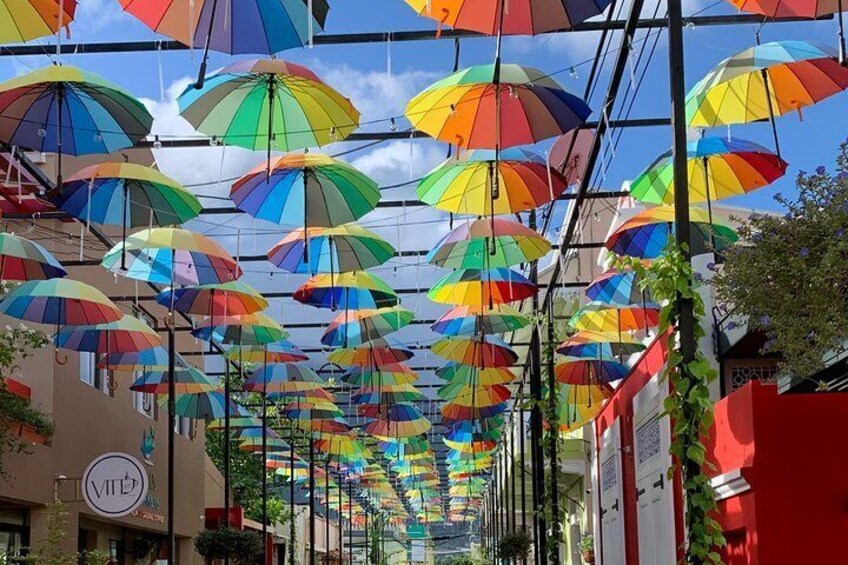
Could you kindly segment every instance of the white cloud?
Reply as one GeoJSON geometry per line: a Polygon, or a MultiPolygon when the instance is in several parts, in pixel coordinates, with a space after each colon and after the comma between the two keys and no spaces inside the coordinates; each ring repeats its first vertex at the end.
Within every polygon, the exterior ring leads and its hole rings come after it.
{"type": "Polygon", "coordinates": [[[397,184],[423,176],[445,158],[445,149],[431,142],[423,141],[390,141],[350,161],[352,165],[371,177],[382,186],[397,184]]]}
{"type": "Polygon", "coordinates": [[[88,33],[95,32],[110,28],[114,24],[123,18],[123,10],[119,2],[115,0],[81,0],[78,5],[75,15],[74,22],[71,27],[73,33],[88,33]]]}

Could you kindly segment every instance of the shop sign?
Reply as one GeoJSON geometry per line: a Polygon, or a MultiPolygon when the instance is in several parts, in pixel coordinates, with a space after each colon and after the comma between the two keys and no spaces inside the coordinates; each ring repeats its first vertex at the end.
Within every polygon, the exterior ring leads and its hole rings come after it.
{"type": "Polygon", "coordinates": [[[148,492],[148,479],[146,471],[140,462],[132,456],[122,453],[114,452],[99,456],[89,464],[82,478],[82,492],[84,500],[91,510],[102,516],[115,518],[131,514],[144,502],[148,492]]]}

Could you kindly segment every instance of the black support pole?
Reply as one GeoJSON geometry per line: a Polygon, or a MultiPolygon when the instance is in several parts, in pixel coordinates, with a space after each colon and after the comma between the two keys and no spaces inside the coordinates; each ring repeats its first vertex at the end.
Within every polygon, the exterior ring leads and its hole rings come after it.
{"type": "Polygon", "coordinates": [[[309,541],[310,545],[309,554],[309,565],[315,565],[315,537],[316,533],[315,528],[315,480],[314,475],[315,471],[314,458],[314,443],[310,432],[309,437],[309,526],[309,541]]]}
{"type": "Polygon", "coordinates": [[[557,450],[557,442],[559,434],[559,427],[557,415],[557,408],[556,383],[554,364],[554,350],[555,346],[553,305],[555,301],[549,300],[547,310],[547,341],[546,352],[548,389],[549,427],[551,438],[549,449],[550,497],[552,522],[551,527],[551,535],[556,542],[550,552],[551,561],[552,565],[560,565],[559,546],[562,540],[560,529],[558,490],[559,465],[557,450]]]}
{"type": "Polygon", "coordinates": [[[168,565],[175,565],[176,540],[174,520],[175,508],[175,479],[174,475],[175,463],[175,437],[176,415],[175,357],[176,353],[175,338],[174,302],[175,298],[174,288],[175,250],[171,250],[171,302],[168,317],[168,457],[167,466],[168,484],[167,507],[167,541],[168,545],[167,558],[168,565]]]}

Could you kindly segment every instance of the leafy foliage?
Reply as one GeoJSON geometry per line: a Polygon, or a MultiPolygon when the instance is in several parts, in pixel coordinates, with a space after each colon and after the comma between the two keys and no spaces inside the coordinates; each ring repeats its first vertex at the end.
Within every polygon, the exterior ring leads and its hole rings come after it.
{"type": "Polygon", "coordinates": [[[702,353],[696,351],[694,360],[685,363],[679,344],[678,327],[682,301],[692,301],[695,319],[694,328],[696,341],[705,334],[700,320],[705,316],[704,303],[697,291],[697,284],[690,263],[674,239],[670,238],[661,256],[648,266],[633,258],[618,258],[618,267],[632,269],[643,288],[649,290],[656,301],[663,305],[660,312],[659,335],[666,335],[669,353],[664,377],[669,379],[671,389],[664,405],[664,415],[669,417],[672,423],[671,453],[674,467],[668,471],[671,477],[676,468],[680,470],[685,497],[686,563],[721,563],[721,556],[714,550],[725,543],[720,526],[712,516],[716,508],[715,494],[709,479],[704,473],[706,449],[701,439],[708,434],[713,421],[713,404],[708,387],[718,376],[702,353]]]}
{"type": "Polygon", "coordinates": [[[196,537],[194,542],[197,552],[208,561],[225,558],[227,555],[238,564],[251,564],[262,560],[263,545],[261,537],[257,532],[224,528],[212,530],[205,530],[196,537]]]}
{"type": "Polygon", "coordinates": [[[505,560],[522,559],[528,555],[533,540],[524,532],[519,530],[514,532],[505,533],[500,539],[498,547],[498,557],[505,560]]]}
{"type": "Polygon", "coordinates": [[[834,174],[821,165],[812,173],[800,172],[796,180],[798,191],[797,200],[778,195],[774,198],[789,211],[784,215],[753,215],[741,223],[740,236],[745,245],[736,246],[729,251],[722,271],[714,278],[719,297],[747,317],[749,326],[763,331],[768,335],[767,349],[780,352],[784,360],[781,369],[798,377],[810,377],[825,367],[825,358],[845,351],[848,340],[848,279],[845,275],[845,267],[848,262],[848,141],[840,145],[834,174]]]}

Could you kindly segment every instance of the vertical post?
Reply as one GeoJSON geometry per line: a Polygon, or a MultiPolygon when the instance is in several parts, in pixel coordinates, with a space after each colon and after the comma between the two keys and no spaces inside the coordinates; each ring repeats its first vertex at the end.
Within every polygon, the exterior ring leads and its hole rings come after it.
{"type": "Polygon", "coordinates": [[[551,436],[551,440],[549,448],[551,513],[552,519],[551,534],[555,541],[554,548],[550,553],[552,565],[559,565],[559,545],[562,540],[560,531],[558,489],[559,465],[557,451],[557,443],[559,435],[559,427],[557,413],[556,381],[554,363],[554,331],[553,298],[548,301],[547,316],[547,343],[546,347],[548,387],[549,428],[551,436]]]}
{"type": "Polygon", "coordinates": [[[348,485],[348,521],[349,525],[348,534],[348,543],[349,563],[352,565],[353,563],[353,532],[352,511],[353,495],[352,488],[352,484],[349,480],[348,485]]]}
{"type": "Polygon", "coordinates": [[[167,467],[168,483],[167,508],[167,541],[168,545],[167,556],[168,565],[175,565],[175,537],[174,516],[175,512],[174,495],[175,441],[176,412],[175,397],[175,359],[176,351],[175,347],[174,306],[175,295],[173,291],[174,287],[175,256],[176,250],[172,248],[171,253],[170,277],[171,281],[171,302],[169,310],[168,337],[168,455],[167,467]]]}
{"type": "Polygon", "coordinates": [[[309,540],[310,544],[309,557],[309,565],[315,565],[315,499],[315,480],[314,475],[315,471],[314,458],[314,444],[311,432],[309,434],[309,525],[309,540]]]}
{"type": "Polygon", "coordinates": [[[517,529],[516,518],[516,469],[515,446],[515,422],[513,421],[509,431],[510,433],[509,444],[510,460],[510,505],[511,527],[510,531],[514,533],[517,529]]]}
{"type": "Polygon", "coordinates": [[[268,376],[267,371],[268,367],[267,362],[267,345],[265,348],[265,363],[263,367],[262,417],[262,512],[263,560],[264,565],[268,563],[268,533],[267,529],[268,515],[267,455],[267,437],[268,433],[267,422],[267,386],[268,376]]]}
{"type": "MultiPolygon", "coordinates": [[[[230,512],[231,508],[230,499],[230,467],[231,463],[230,458],[231,426],[230,397],[230,362],[225,357],[224,392],[225,401],[224,408],[224,427],[222,441],[223,441],[224,491],[224,528],[230,528],[230,512]]],[[[229,565],[229,552],[226,552],[224,561],[225,565],[229,565]]],[[[210,347],[213,341],[210,338],[210,347]]],[[[172,288],[172,295],[175,289],[172,288]]],[[[214,320],[212,324],[214,328],[214,320]]]]}
{"type": "Polygon", "coordinates": [[[290,419],[290,507],[291,514],[290,519],[290,542],[289,540],[290,553],[289,551],[290,561],[289,565],[295,565],[294,560],[294,545],[296,537],[295,512],[295,461],[294,454],[295,444],[294,421],[290,419]]]}
{"type": "MultiPolygon", "coordinates": [[[[519,411],[519,448],[520,452],[519,461],[519,465],[520,469],[519,474],[520,486],[521,508],[521,531],[527,533],[526,512],[526,482],[525,473],[526,469],[525,458],[525,426],[524,407],[523,392],[519,411]]],[[[526,565],[526,556],[522,558],[522,565],[526,565]]],[[[523,383],[521,390],[523,391],[523,383]]]]}

